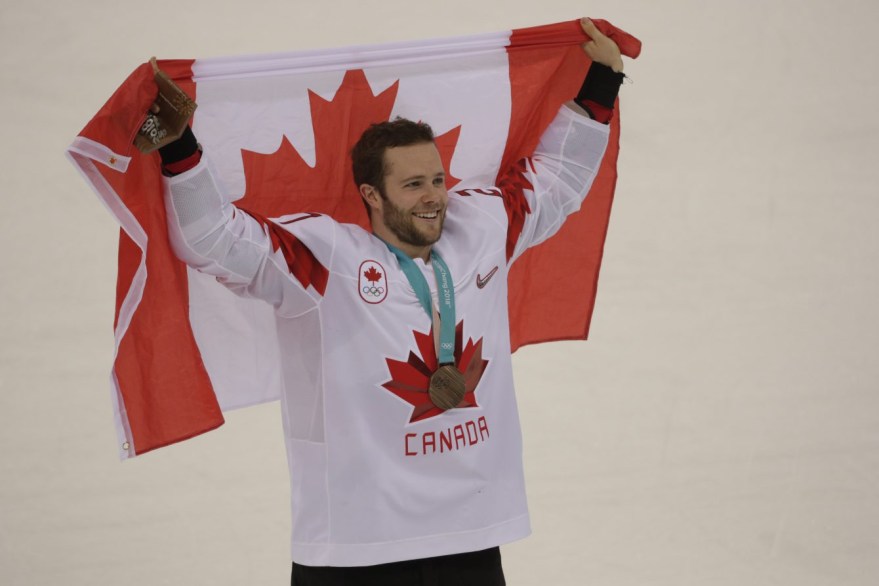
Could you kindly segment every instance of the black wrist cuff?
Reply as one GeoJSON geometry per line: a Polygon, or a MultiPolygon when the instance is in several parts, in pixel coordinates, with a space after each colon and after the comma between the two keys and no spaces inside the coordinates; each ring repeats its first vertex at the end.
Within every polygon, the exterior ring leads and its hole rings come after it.
{"type": "Polygon", "coordinates": [[[612,109],[625,76],[622,72],[615,72],[608,66],[593,62],[581,87],[574,101],[581,105],[587,101],[591,101],[612,109]]]}
{"type": "Polygon", "coordinates": [[[193,155],[198,149],[198,143],[194,134],[189,126],[187,126],[180,138],[159,149],[159,151],[163,165],[169,165],[183,160],[193,155]]]}

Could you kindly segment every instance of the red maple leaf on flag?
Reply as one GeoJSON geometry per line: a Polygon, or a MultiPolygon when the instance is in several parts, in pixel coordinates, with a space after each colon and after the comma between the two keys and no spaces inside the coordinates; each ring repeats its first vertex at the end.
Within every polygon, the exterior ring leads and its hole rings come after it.
{"type": "MultiPolygon", "coordinates": [[[[296,212],[316,212],[326,214],[343,223],[356,223],[369,230],[369,222],[358,191],[354,183],[349,153],[361,135],[371,124],[389,120],[397,95],[399,80],[378,95],[374,95],[363,70],[348,70],[332,100],[327,101],[309,89],[309,97],[316,155],[314,167],[309,166],[284,135],[278,150],[268,155],[242,149],[242,155],[246,186],[245,196],[237,203],[241,207],[272,218],[296,212]]],[[[458,126],[435,138],[446,173],[447,188],[450,189],[460,181],[449,173],[450,165],[462,127],[458,126]]]]}
{"type": "MultiPolygon", "coordinates": [[[[413,332],[420,357],[411,351],[406,361],[386,359],[391,379],[382,385],[386,389],[413,406],[410,423],[440,415],[445,412],[431,402],[428,391],[430,378],[438,365],[435,346],[433,329],[427,333],[413,332]]],[[[489,362],[482,357],[482,338],[475,342],[471,339],[463,346],[463,321],[457,325],[455,335],[455,365],[464,376],[465,382],[465,396],[456,408],[478,407],[475,391],[489,362]]]]}
{"type": "Polygon", "coordinates": [[[371,282],[376,282],[380,280],[382,276],[382,273],[376,270],[374,266],[369,268],[369,270],[364,272],[364,277],[371,282]]]}

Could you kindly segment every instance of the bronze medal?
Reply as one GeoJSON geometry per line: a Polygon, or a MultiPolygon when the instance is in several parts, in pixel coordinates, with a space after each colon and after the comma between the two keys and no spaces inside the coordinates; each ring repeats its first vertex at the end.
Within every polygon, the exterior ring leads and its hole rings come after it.
{"type": "Polygon", "coordinates": [[[452,364],[443,364],[433,373],[430,379],[429,390],[429,395],[432,402],[435,406],[441,409],[446,410],[454,408],[462,401],[465,395],[465,382],[463,374],[452,364]]]}
{"type": "Polygon", "coordinates": [[[159,106],[158,113],[149,112],[135,138],[134,144],[142,153],[149,153],[172,142],[182,136],[197,106],[195,102],[164,72],[159,69],[155,57],[150,60],[154,73],[154,78],[158,91],[155,101],[159,106]]]}

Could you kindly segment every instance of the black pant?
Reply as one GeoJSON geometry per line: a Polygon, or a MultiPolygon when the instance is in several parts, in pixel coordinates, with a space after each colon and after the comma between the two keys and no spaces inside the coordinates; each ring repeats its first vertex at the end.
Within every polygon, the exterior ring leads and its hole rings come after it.
{"type": "Polygon", "coordinates": [[[502,586],[506,585],[503,573],[499,548],[495,547],[488,550],[361,567],[322,567],[304,566],[293,562],[291,586],[502,586]]]}

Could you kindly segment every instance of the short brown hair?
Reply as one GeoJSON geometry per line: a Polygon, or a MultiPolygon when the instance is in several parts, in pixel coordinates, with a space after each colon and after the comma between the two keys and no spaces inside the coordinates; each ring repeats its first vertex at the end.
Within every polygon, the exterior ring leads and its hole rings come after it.
{"type": "Polygon", "coordinates": [[[434,142],[434,134],[430,126],[423,122],[415,122],[398,116],[395,120],[372,124],[362,135],[351,151],[352,164],[354,180],[357,187],[363,184],[372,185],[383,193],[385,172],[384,159],[385,149],[424,143],[434,142]]]}

